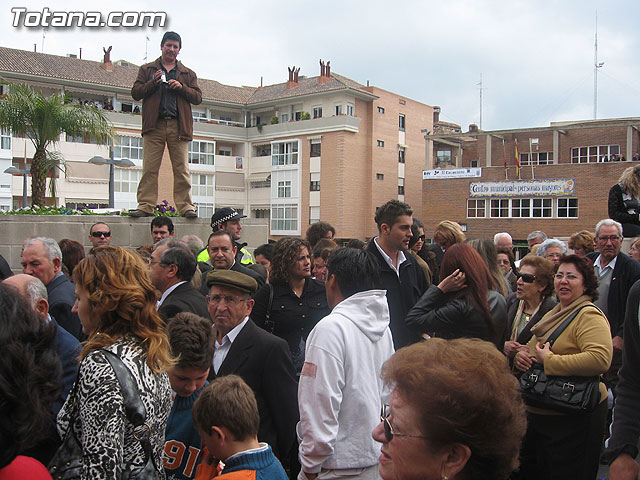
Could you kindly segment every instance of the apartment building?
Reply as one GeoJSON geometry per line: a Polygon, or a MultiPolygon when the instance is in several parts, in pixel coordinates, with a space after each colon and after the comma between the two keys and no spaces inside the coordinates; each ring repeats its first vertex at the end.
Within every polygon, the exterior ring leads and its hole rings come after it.
{"type": "MultiPolygon", "coordinates": [[[[224,85],[214,80],[198,78],[204,101],[193,108],[194,138],[189,147],[192,193],[200,217],[209,217],[217,207],[231,206],[252,218],[270,219],[270,237],[304,235],[308,225],[322,219],[334,225],[340,238],[366,238],[377,234],[373,218],[376,207],[392,198],[404,200],[420,211],[423,197],[422,172],[425,165],[425,144],[422,128],[433,129],[434,108],[374,86],[366,86],[331,71],[328,63],[321,62],[319,75],[308,77],[300,74],[299,69],[289,69],[287,82],[259,87],[240,87],[224,85]]],[[[27,83],[47,93],[69,93],[75,102],[94,104],[105,111],[114,128],[114,159],[131,159],[135,165],[130,168],[115,168],[115,207],[131,209],[137,205],[136,192],[142,169],[141,104],[131,98],[130,91],[139,67],[123,60],[98,62],[0,47],[0,78],[6,82],[27,83]]],[[[108,200],[108,167],[87,163],[93,155],[108,156],[108,147],[93,144],[91,139],[62,136],[57,147],[66,160],[67,176],[58,179],[58,204],[72,206],[86,204],[105,207],[108,200]]],[[[13,164],[19,168],[34,155],[33,148],[28,140],[2,132],[0,139],[0,173],[13,164]]],[[[19,207],[22,201],[22,178],[1,174],[0,179],[0,208],[19,207]]],[[[172,172],[166,151],[160,174],[159,201],[172,202],[172,172]]]]}
{"type": "MultiPolygon", "coordinates": [[[[597,221],[608,217],[607,205],[609,189],[616,183],[623,170],[640,160],[640,118],[614,119],[565,122],[553,122],[547,127],[493,131],[480,131],[472,124],[468,132],[436,129],[436,133],[425,135],[429,164],[423,175],[423,217],[427,237],[440,220],[449,219],[462,224],[468,238],[492,238],[494,233],[508,231],[516,241],[524,242],[531,231],[542,230],[551,236],[565,237],[584,229],[594,231],[597,221]],[[520,174],[516,172],[516,155],[520,164],[520,174]]],[[[439,124],[436,111],[435,125],[439,124]]]]}

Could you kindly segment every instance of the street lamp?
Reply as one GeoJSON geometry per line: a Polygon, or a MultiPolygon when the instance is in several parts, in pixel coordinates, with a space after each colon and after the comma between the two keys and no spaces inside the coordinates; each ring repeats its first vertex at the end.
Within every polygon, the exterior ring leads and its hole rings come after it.
{"type": "Polygon", "coordinates": [[[114,160],[113,148],[111,145],[109,148],[109,159],[106,159],[100,156],[95,156],[91,158],[88,162],[92,164],[98,165],[102,165],[109,164],[109,208],[114,208],[114,166],[126,167],[130,167],[136,165],[131,160],[127,159],[114,160]]]}
{"type": "Polygon", "coordinates": [[[25,208],[27,207],[27,195],[28,191],[27,186],[27,177],[30,173],[30,165],[25,163],[25,169],[20,169],[14,166],[8,168],[4,170],[4,172],[13,175],[23,175],[23,198],[22,207],[25,208]]]}

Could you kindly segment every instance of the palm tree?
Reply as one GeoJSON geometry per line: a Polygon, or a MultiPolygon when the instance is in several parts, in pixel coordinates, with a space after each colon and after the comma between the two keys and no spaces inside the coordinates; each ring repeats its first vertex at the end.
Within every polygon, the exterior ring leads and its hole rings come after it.
{"type": "Polygon", "coordinates": [[[16,134],[27,138],[33,143],[35,150],[31,166],[32,186],[32,205],[43,205],[45,200],[46,178],[51,175],[52,194],[55,198],[55,174],[58,169],[64,172],[64,160],[59,152],[51,149],[58,141],[61,134],[66,133],[73,136],[89,136],[104,145],[111,136],[111,127],[102,110],[85,105],[70,105],[65,95],[54,94],[46,98],[42,92],[32,89],[26,84],[15,84],[10,86],[10,92],[0,100],[0,128],[9,128],[16,134]]]}

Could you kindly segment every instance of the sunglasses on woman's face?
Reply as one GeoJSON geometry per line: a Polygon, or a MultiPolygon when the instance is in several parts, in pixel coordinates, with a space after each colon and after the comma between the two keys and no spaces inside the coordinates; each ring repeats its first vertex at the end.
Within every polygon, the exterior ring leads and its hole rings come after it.
{"type": "Polygon", "coordinates": [[[403,434],[395,432],[388,419],[389,412],[389,405],[382,405],[381,414],[381,421],[383,422],[385,437],[389,443],[394,437],[419,438],[426,439],[426,436],[416,435],[403,434]]]}
{"type": "Polygon", "coordinates": [[[515,274],[517,278],[522,278],[523,282],[526,283],[532,283],[536,280],[537,276],[530,274],[516,272],[518,273],[515,274]]]}

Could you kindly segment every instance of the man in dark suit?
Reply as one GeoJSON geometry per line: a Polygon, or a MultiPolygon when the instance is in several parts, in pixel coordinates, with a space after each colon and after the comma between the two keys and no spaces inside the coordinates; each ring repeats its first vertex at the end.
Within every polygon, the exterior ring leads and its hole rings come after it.
{"type": "MultiPolygon", "coordinates": [[[[257,283],[259,287],[265,284],[264,278],[260,275],[252,270],[244,266],[236,260],[237,248],[234,244],[231,234],[224,230],[218,230],[210,234],[207,245],[207,249],[209,253],[209,263],[201,262],[199,265],[205,278],[211,270],[232,270],[252,277],[257,283]]],[[[203,281],[200,293],[207,294],[207,286],[205,281],[203,281]]]]}
{"type": "Polygon", "coordinates": [[[598,289],[599,297],[594,303],[604,312],[608,319],[610,324],[614,353],[611,367],[605,376],[605,381],[615,394],[615,387],[618,381],[618,372],[622,363],[623,335],[628,292],[636,281],[640,279],[640,263],[620,251],[623,239],[621,224],[611,219],[603,219],[596,226],[596,242],[597,252],[593,252],[588,255],[594,262],[594,269],[599,281],[598,289]]]}
{"type": "Polygon", "coordinates": [[[61,271],[62,254],[58,244],[54,239],[45,237],[37,237],[29,240],[23,245],[22,260],[23,273],[40,279],[47,289],[49,305],[49,314],[55,318],[57,323],[80,341],[85,339],[79,318],[71,310],[75,302],[74,286],[61,271]]]}
{"type": "Polygon", "coordinates": [[[51,425],[46,426],[48,433],[44,439],[27,452],[45,464],[50,460],[61,443],[55,427],[55,419],[58,413],[71,390],[78,373],[78,364],[77,360],[81,347],[77,339],[56,323],[55,319],[48,314],[49,307],[47,299],[47,291],[45,285],[37,278],[24,274],[19,274],[5,279],[2,283],[13,288],[28,301],[42,322],[53,322],[56,326],[55,347],[62,366],[61,388],[58,396],[52,407],[53,412],[51,425]]]}
{"type": "Polygon", "coordinates": [[[158,303],[158,314],[166,321],[181,312],[190,312],[205,318],[209,318],[205,297],[192,286],[190,282],[196,270],[197,266],[195,257],[189,248],[182,242],[168,238],[155,243],[149,266],[152,284],[163,294],[158,303]]]}
{"type": "Polygon", "coordinates": [[[207,284],[210,289],[208,300],[209,312],[214,323],[216,339],[213,361],[213,367],[210,371],[209,379],[231,374],[239,375],[251,387],[255,394],[260,415],[259,440],[268,443],[281,460],[287,456],[295,444],[295,428],[298,420],[297,387],[293,364],[290,356],[288,344],[283,340],[256,326],[249,317],[254,303],[250,296],[257,290],[257,284],[253,278],[232,270],[215,270],[208,275],[207,284]]]}

